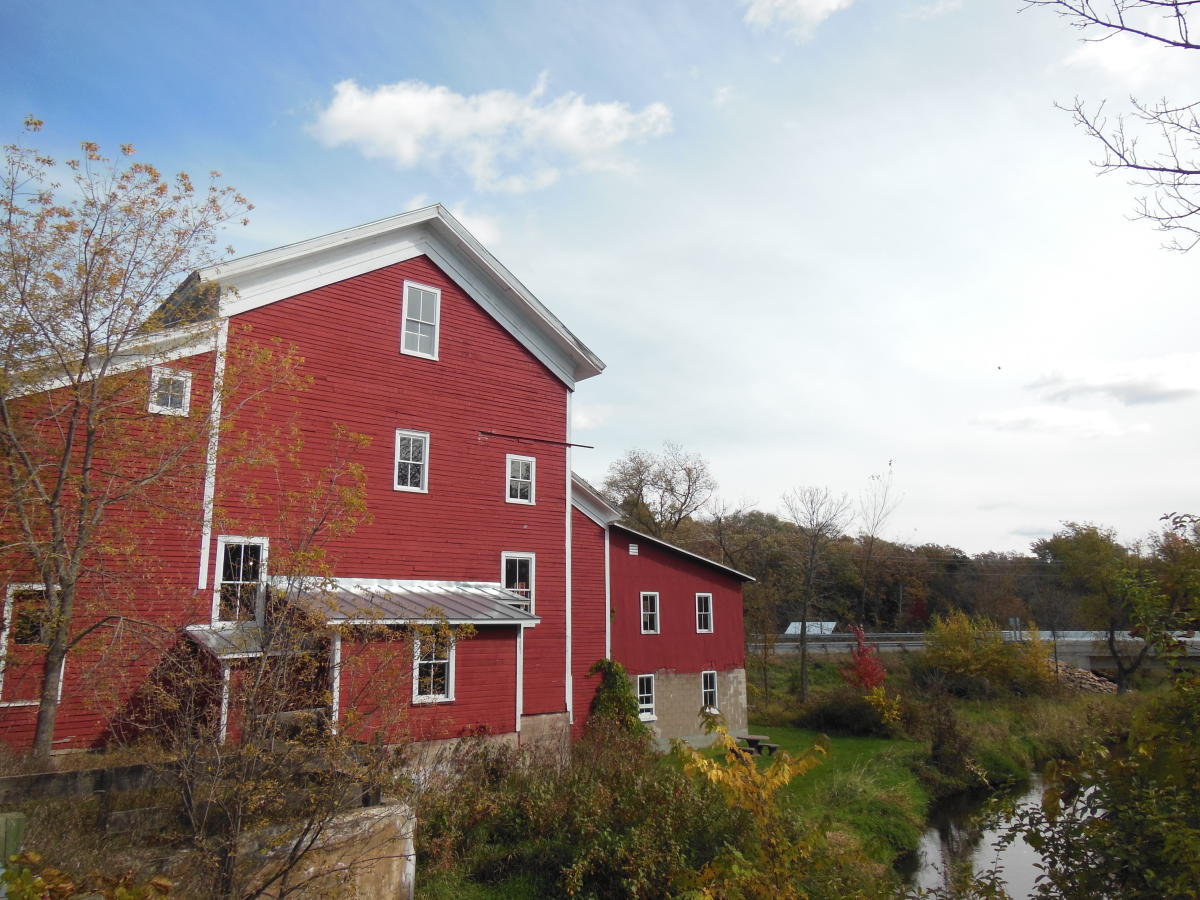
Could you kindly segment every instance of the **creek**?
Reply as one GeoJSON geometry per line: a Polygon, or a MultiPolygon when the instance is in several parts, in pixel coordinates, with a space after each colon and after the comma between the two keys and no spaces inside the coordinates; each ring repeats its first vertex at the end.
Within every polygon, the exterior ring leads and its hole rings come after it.
{"type": "MultiPolygon", "coordinates": [[[[958,863],[968,862],[975,873],[994,867],[999,868],[1005,889],[1014,900],[1031,897],[1039,871],[1035,866],[1041,859],[1040,855],[1019,838],[999,851],[994,845],[1006,829],[1007,821],[982,827],[979,821],[992,796],[986,794],[964,794],[947,798],[934,806],[919,847],[899,866],[911,887],[925,889],[944,887],[947,872],[958,863]]],[[[1038,776],[1011,794],[1018,808],[1039,804],[1043,786],[1038,776]]]]}

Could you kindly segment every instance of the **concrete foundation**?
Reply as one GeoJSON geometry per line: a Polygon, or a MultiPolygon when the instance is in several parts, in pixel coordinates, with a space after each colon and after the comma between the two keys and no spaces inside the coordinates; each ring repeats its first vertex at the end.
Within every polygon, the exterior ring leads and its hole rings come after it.
{"type": "Polygon", "coordinates": [[[535,755],[547,756],[564,761],[570,757],[570,723],[568,713],[558,713],[524,716],[521,720],[520,746],[535,755]]]}
{"type": "MultiPolygon", "coordinates": [[[[701,715],[701,672],[684,673],[663,669],[655,672],[655,720],[648,723],[660,747],[666,749],[671,739],[681,739],[696,747],[709,746],[713,741],[713,735],[704,732],[701,715]]],[[[717,688],[718,710],[723,716],[731,734],[744,734],[747,727],[746,678],[744,669],[717,671],[717,688]]]]}

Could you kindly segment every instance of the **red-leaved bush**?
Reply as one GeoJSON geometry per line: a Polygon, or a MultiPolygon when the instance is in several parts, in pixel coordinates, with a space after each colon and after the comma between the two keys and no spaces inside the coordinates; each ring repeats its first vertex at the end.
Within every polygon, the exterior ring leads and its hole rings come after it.
{"type": "Polygon", "coordinates": [[[852,662],[839,670],[843,680],[865,691],[869,691],[883,684],[888,674],[878,656],[877,647],[866,645],[864,629],[856,624],[852,629],[857,645],[852,651],[852,662]]]}

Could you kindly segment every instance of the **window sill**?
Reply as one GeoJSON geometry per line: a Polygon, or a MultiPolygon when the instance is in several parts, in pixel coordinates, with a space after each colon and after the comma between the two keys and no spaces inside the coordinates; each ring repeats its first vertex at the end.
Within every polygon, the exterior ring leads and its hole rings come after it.
{"type": "Polygon", "coordinates": [[[657,716],[652,713],[639,713],[639,720],[643,722],[653,722],[657,721],[657,716]]]}
{"type": "Polygon", "coordinates": [[[0,701],[0,708],[29,707],[35,707],[39,705],[39,700],[10,700],[8,701],[0,701]]]}
{"type": "Polygon", "coordinates": [[[415,704],[428,705],[450,703],[454,702],[454,697],[415,697],[412,702],[415,704]]]}
{"type": "Polygon", "coordinates": [[[418,488],[394,485],[394,491],[401,492],[427,494],[428,492],[428,488],[418,488]]]}
{"type": "Polygon", "coordinates": [[[526,506],[535,506],[536,502],[532,500],[523,500],[506,498],[506,502],[510,504],[526,506]]]}

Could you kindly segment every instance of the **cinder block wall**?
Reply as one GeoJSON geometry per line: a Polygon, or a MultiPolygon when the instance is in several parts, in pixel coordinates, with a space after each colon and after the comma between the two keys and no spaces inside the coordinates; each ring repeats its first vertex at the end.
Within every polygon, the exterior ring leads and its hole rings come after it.
{"type": "MultiPolygon", "coordinates": [[[[701,717],[701,672],[684,673],[663,669],[655,672],[655,710],[657,719],[649,724],[660,746],[665,749],[673,738],[683,739],[692,746],[703,747],[713,743],[713,735],[704,733],[701,717]]],[[[747,725],[746,684],[745,669],[717,671],[718,710],[724,717],[730,731],[734,735],[745,733],[747,725]]]]}

